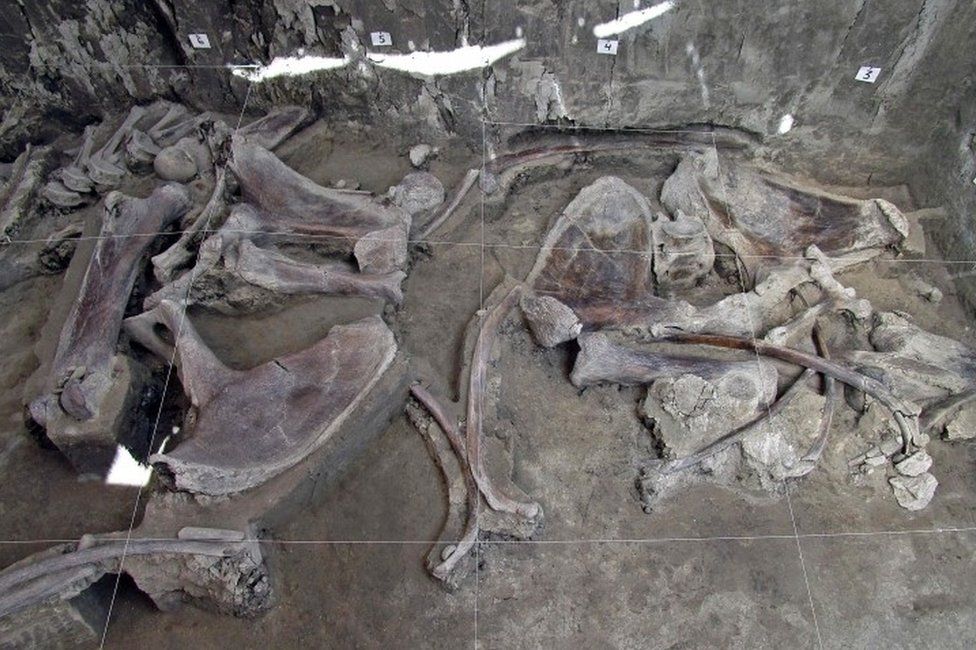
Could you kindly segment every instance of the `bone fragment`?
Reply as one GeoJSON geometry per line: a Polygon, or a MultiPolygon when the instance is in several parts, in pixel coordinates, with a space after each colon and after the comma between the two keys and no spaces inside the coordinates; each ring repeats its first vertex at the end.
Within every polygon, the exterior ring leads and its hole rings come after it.
{"type": "Polygon", "coordinates": [[[477,540],[478,532],[477,512],[479,505],[479,491],[467,459],[464,441],[458,431],[455,419],[449,416],[433,395],[425,388],[419,384],[413,384],[410,390],[413,395],[432,415],[448,440],[460,466],[466,491],[466,512],[464,528],[461,538],[446,557],[442,556],[440,562],[429,566],[429,570],[434,577],[449,585],[457,580],[455,574],[462,559],[466,557],[477,540]]]}
{"type": "Polygon", "coordinates": [[[244,140],[268,150],[272,151],[311,119],[311,113],[305,108],[297,106],[276,107],[263,117],[251,122],[237,130],[237,134],[244,140]]]}
{"type": "Polygon", "coordinates": [[[672,333],[660,338],[661,341],[666,341],[752,351],[764,356],[768,356],[811,369],[832,376],[837,380],[874,397],[891,412],[902,435],[903,447],[906,454],[911,453],[920,440],[918,425],[919,408],[914,404],[897,398],[881,382],[835,362],[792,348],[780,346],[759,340],[736,337],[701,334],[672,333]]]}
{"type": "Polygon", "coordinates": [[[467,173],[456,191],[452,199],[442,211],[426,226],[418,234],[419,240],[426,240],[455,212],[476,182],[480,172],[478,169],[471,169],[467,173]]]}
{"type": "Polygon", "coordinates": [[[501,324],[520,298],[521,288],[516,286],[485,316],[476,342],[472,358],[467,399],[466,441],[468,462],[478,488],[492,509],[510,513],[530,520],[538,518],[541,514],[541,508],[537,503],[517,501],[499,492],[493,485],[488,475],[485,471],[481,454],[484,401],[487,377],[487,369],[492,347],[501,324]]]}

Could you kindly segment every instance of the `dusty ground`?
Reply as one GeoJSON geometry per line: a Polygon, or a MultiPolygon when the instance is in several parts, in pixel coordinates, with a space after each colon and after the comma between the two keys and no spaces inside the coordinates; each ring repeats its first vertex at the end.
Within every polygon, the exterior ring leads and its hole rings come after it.
{"type": "MultiPolygon", "coordinates": [[[[495,435],[514,450],[514,481],[543,505],[546,523],[534,542],[486,541],[479,545],[480,570],[455,593],[447,593],[427,576],[421,562],[446,513],[444,486],[422,438],[401,416],[326,495],[283,529],[266,531],[277,605],[258,621],[236,620],[188,607],[177,613],[160,613],[133,588],[123,588],[108,631],[108,647],[361,647],[365,648],[472,647],[493,648],[611,647],[615,648],[770,647],[894,647],[972,647],[976,642],[976,564],[976,444],[934,442],[930,447],[940,488],[929,508],[915,514],[899,508],[881,476],[857,484],[846,474],[852,415],[836,418],[832,443],[821,467],[789,487],[789,494],[770,495],[704,483],[667,501],[651,516],[641,510],[634,484],[637,465],[650,451],[648,432],[635,413],[640,391],[601,386],[579,393],[566,378],[574,354],[570,349],[541,350],[514,320],[504,331],[499,362],[489,373],[499,384],[495,435]]],[[[446,386],[457,376],[465,327],[503,274],[525,277],[550,219],[588,182],[612,172],[652,196],[675,159],[662,154],[633,159],[593,159],[572,169],[556,169],[528,178],[517,202],[486,206],[483,232],[481,204],[468,205],[416,252],[396,324],[400,344],[411,354],[426,359],[446,386]]],[[[5,480],[0,485],[0,566],[45,546],[11,541],[77,537],[86,532],[127,528],[137,490],[77,481],[67,464],[25,438],[18,388],[36,364],[30,350],[60,279],[36,279],[0,294],[0,312],[12,315],[0,324],[0,470],[5,480]]],[[[241,368],[305,346],[348,317],[381,309],[367,301],[294,300],[281,312],[237,319],[201,312],[189,314],[222,359],[241,368]]],[[[953,294],[946,266],[937,262],[901,260],[841,277],[878,308],[906,310],[931,331],[972,342],[969,320],[953,294]],[[946,296],[938,308],[906,290],[898,278],[909,269],[942,289],[946,296]]],[[[284,160],[322,184],[355,178],[367,189],[381,193],[410,169],[402,153],[381,142],[365,149],[315,126],[283,148],[284,160]]],[[[436,160],[431,169],[450,187],[481,160],[481,152],[458,148],[436,160]]]]}

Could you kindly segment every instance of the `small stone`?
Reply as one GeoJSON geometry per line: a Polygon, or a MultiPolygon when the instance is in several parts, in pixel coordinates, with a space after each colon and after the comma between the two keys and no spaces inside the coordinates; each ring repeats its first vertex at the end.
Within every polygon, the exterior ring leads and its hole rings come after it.
{"type": "Polygon", "coordinates": [[[353,190],[357,190],[360,188],[360,184],[357,180],[353,179],[340,179],[334,182],[334,187],[337,189],[353,190]]]}
{"type": "Polygon", "coordinates": [[[919,450],[895,464],[895,468],[900,474],[911,477],[918,476],[928,471],[934,461],[929,454],[924,450],[919,450]]]}
{"type": "Polygon", "coordinates": [[[156,156],[153,163],[153,167],[157,175],[164,180],[179,182],[183,183],[192,180],[197,174],[199,170],[193,156],[183,148],[176,145],[162,149],[156,156]]]}
{"type": "Polygon", "coordinates": [[[966,440],[976,438],[976,409],[970,408],[965,408],[960,411],[946,424],[944,437],[948,440],[966,440]]]}
{"type": "Polygon", "coordinates": [[[404,177],[400,184],[393,188],[393,197],[394,203],[412,216],[437,207],[445,201],[445,191],[442,183],[433,175],[427,172],[413,172],[404,177]]]}
{"type": "Polygon", "coordinates": [[[447,545],[442,549],[441,556],[442,561],[446,561],[454,554],[457,549],[456,545],[447,545]]]}
{"type": "Polygon", "coordinates": [[[419,144],[412,147],[409,152],[410,163],[417,169],[424,167],[431,155],[433,151],[432,147],[427,144],[419,144]]]}
{"type": "Polygon", "coordinates": [[[903,279],[903,282],[909,290],[913,291],[922,298],[937,305],[943,299],[943,295],[940,289],[926,281],[915,273],[912,273],[903,279]]]}
{"type": "Polygon", "coordinates": [[[883,465],[887,463],[887,458],[883,455],[870,455],[864,459],[864,464],[870,467],[877,467],[883,465]]]}
{"type": "Polygon", "coordinates": [[[387,274],[403,268],[407,260],[407,240],[404,228],[397,226],[393,226],[382,230],[370,232],[358,240],[354,246],[354,254],[360,271],[364,273],[387,274]]]}
{"type": "Polygon", "coordinates": [[[573,310],[562,302],[550,296],[537,297],[533,296],[523,296],[520,306],[528,321],[533,336],[540,345],[551,348],[561,343],[575,339],[580,333],[582,329],[582,324],[573,310]]]}
{"type": "Polygon", "coordinates": [[[901,507],[913,511],[920,510],[927,506],[933,497],[938,484],[937,479],[929,473],[923,473],[915,477],[897,476],[888,479],[895,497],[901,507]]]}

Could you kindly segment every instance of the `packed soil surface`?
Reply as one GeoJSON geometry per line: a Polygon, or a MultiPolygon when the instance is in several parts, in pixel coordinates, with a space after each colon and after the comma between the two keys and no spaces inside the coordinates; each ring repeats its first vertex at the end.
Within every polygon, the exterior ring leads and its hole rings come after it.
{"type": "MultiPolygon", "coordinates": [[[[651,514],[643,512],[635,484],[641,463],[655,452],[648,427],[637,412],[644,389],[598,386],[579,391],[567,379],[577,350],[573,343],[549,350],[536,346],[520,317],[506,321],[488,380],[494,391],[486,436],[510,453],[512,481],[544,507],[545,522],[533,541],[494,539],[477,544],[478,569],[452,594],[428,576],[422,562],[448,514],[443,479],[422,438],[402,413],[326,492],[285,526],[265,532],[275,606],[258,620],[237,619],[191,607],[161,613],[125,579],[107,632],[107,647],[535,648],[540,647],[816,647],[819,636],[827,647],[899,646],[967,647],[976,644],[976,613],[968,596],[976,587],[976,444],[935,440],[929,446],[940,487],[929,507],[914,513],[898,507],[883,473],[854,475],[847,462],[865,450],[854,410],[839,404],[826,454],[814,472],[776,492],[703,480],[670,497],[651,514]]],[[[603,175],[617,175],[646,195],[655,211],[661,184],[677,163],[678,153],[664,150],[631,155],[593,155],[532,169],[519,177],[506,197],[471,198],[425,242],[413,242],[403,305],[394,312],[371,300],[295,296],[277,311],[232,317],[194,308],[188,314],[214,352],[231,367],[246,368],[312,345],[337,324],[384,313],[404,353],[426,362],[443,386],[456,389],[465,332],[493,288],[507,276],[522,280],[531,268],[548,227],[580,189],[603,175]]],[[[55,275],[33,278],[0,294],[0,511],[0,567],[62,540],[74,540],[86,533],[125,529],[140,516],[138,488],[109,486],[94,478],[79,478],[57,451],[38,446],[25,425],[22,386],[38,365],[33,349],[63,279],[55,275]]],[[[971,317],[956,296],[951,273],[930,243],[925,259],[881,260],[838,276],[878,309],[904,311],[926,330],[973,344],[971,317]],[[944,298],[935,304],[906,286],[911,273],[942,291],[944,298]]],[[[335,132],[318,122],[288,141],[277,153],[287,164],[326,187],[342,181],[381,195],[412,169],[405,153],[371,130],[335,132]]],[[[429,167],[451,194],[468,169],[482,166],[483,147],[457,142],[442,146],[429,167]]],[[[704,305],[738,289],[715,278],[687,298],[704,305]]],[[[861,189],[913,209],[904,188],[861,189]]]]}

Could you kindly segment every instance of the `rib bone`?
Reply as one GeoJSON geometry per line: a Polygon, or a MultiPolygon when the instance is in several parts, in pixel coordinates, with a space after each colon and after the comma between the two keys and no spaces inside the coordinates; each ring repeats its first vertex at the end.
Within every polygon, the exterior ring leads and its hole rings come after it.
{"type": "Polygon", "coordinates": [[[239,531],[213,531],[222,535],[204,540],[194,539],[129,538],[126,533],[84,537],[80,543],[55,547],[29,557],[0,572],[0,619],[31,611],[31,607],[48,608],[52,602],[66,601],[78,595],[105,574],[123,571],[132,575],[137,585],[163,609],[169,609],[182,592],[205,601],[217,609],[240,615],[254,615],[270,605],[265,565],[258,544],[239,531]]]}
{"type": "Polygon", "coordinates": [[[537,503],[517,501],[499,492],[493,485],[484,468],[481,452],[484,400],[489,359],[498,330],[505,318],[517,303],[521,294],[521,288],[517,285],[505,297],[484,319],[475,345],[470,372],[467,409],[466,436],[468,462],[477,485],[490,507],[494,510],[511,513],[530,520],[538,518],[541,514],[541,508],[537,503]]]}
{"type": "MultiPolygon", "coordinates": [[[[477,540],[478,532],[477,510],[479,505],[478,488],[468,462],[464,442],[457,429],[454,418],[450,417],[433,395],[425,387],[415,383],[410,389],[412,394],[432,415],[448,440],[460,466],[466,493],[466,511],[464,529],[461,538],[446,557],[441,556],[441,562],[428,565],[432,575],[449,586],[456,586],[457,578],[456,574],[461,560],[466,557],[477,540]]],[[[448,471],[441,464],[446,477],[448,471]]]]}

